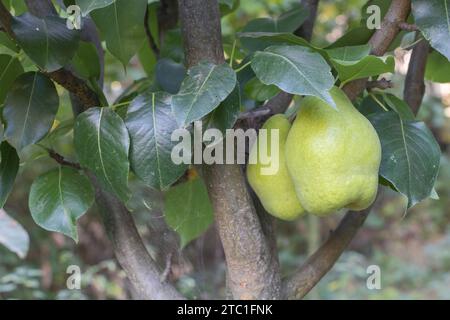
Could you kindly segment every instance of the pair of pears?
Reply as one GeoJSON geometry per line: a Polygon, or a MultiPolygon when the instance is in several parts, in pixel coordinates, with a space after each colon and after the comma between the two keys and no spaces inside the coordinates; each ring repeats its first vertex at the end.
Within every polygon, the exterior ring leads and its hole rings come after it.
{"type": "Polygon", "coordinates": [[[249,183],[261,201],[267,212],[281,219],[291,221],[307,212],[320,216],[326,216],[343,208],[359,211],[369,207],[375,199],[378,187],[378,175],[381,159],[381,146],[379,138],[371,123],[356,110],[345,94],[335,86],[330,92],[338,110],[316,97],[308,97],[304,98],[299,112],[292,126],[284,115],[274,115],[264,124],[263,129],[267,129],[267,151],[269,155],[272,147],[279,147],[279,160],[278,171],[274,174],[262,174],[265,165],[259,160],[256,142],[249,155],[258,161],[247,166],[247,175],[249,183]],[[278,129],[279,146],[271,146],[271,129],[278,129]]]}

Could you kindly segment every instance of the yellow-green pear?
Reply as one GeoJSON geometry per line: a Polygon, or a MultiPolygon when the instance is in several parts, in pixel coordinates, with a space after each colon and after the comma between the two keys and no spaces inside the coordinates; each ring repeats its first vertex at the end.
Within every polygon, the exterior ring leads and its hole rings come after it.
{"type": "Polygon", "coordinates": [[[257,142],[254,144],[250,153],[249,163],[247,167],[247,176],[250,185],[260,199],[262,204],[268,213],[281,219],[290,221],[296,219],[305,212],[296,196],[294,185],[290,177],[286,166],[284,153],[285,147],[285,142],[291,125],[287,118],[283,115],[276,115],[268,119],[260,131],[257,142]]]}
{"type": "Polygon", "coordinates": [[[303,100],[299,111],[290,131],[285,145],[286,163],[295,186],[297,195],[302,205],[308,212],[321,216],[325,216],[343,208],[360,211],[366,208],[372,204],[376,196],[378,188],[378,176],[381,159],[381,146],[379,138],[375,130],[369,121],[355,109],[348,97],[339,89],[335,87],[330,92],[337,107],[337,111],[325,102],[315,97],[307,97],[303,100]]]}

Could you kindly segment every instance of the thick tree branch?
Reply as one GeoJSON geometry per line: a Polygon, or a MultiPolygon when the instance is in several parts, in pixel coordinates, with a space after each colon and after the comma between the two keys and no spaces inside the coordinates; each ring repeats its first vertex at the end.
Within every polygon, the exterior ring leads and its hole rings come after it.
{"type": "MultiPolygon", "coordinates": [[[[393,41],[400,31],[399,24],[406,21],[411,9],[411,0],[394,0],[385,16],[380,29],[375,32],[369,42],[372,48],[371,53],[373,55],[380,56],[384,55],[393,41]]],[[[360,79],[347,84],[343,89],[344,91],[351,100],[353,100],[362,92],[363,92],[367,85],[367,79],[360,79]]]]}
{"type": "MultiPolygon", "coordinates": [[[[227,266],[227,283],[234,299],[276,299],[280,297],[281,282],[277,255],[273,251],[264,234],[264,229],[258,216],[247,188],[244,176],[240,165],[212,165],[203,167],[203,172],[214,208],[216,224],[225,253],[227,266]]],[[[221,34],[219,6],[217,0],[179,0],[179,6],[180,18],[187,63],[190,67],[203,60],[208,60],[214,63],[219,64],[224,62],[221,34]]]]}
{"type": "MultiPolygon", "coordinates": [[[[135,225],[131,214],[127,209],[116,197],[105,191],[100,187],[95,176],[88,172],[87,173],[96,189],[96,201],[104,218],[106,229],[113,245],[116,257],[126,273],[141,299],[184,299],[172,285],[160,279],[160,272],[156,263],[148,253],[140,237],[135,225]]],[[[82,108],[75,108],[76,114],[90,107],[98,106],[98,96],[87,85],[84,81],[76,77],[69,71],[65,69],[61,69],[47,74],[51,79],[65,87],[68,91],[76,96],[83,105],[82,108]]],[[[52,12],[47,0],[32,0],[30,3],[29,11],[42,17],[46,15],[44,9],[49,10],[48,15],[52,12]]],[[[11,37],[15,38],[14,34],[11,28],[11,22],[13,18],[0,0],[0,21],[11,37]]]]}
{"type": "MultiPolygon", "coordinates": [[[[286,280],[283,288],[285,297],[291,299],[298,299],[304,297],[321,279],[332,267],[363,224],[365,220],[370,212],[371,207],[361,212],[349,212],[344,218],[337,229],[330,237],[304,265],[291,277],[286,280]]],[[[407,20],[411,7],[411,0],[393,0],[382,24],[382,28],[375,33],[369,42],[372,46],[372,54],[379,55],[383,55],[400,30],[397,23],[407,20]]],[[[352,99],[358,96],[367,86],[367,78],[362,81],[355,81],[344,87],[344,91],[352,99]]]]}
{"type": "MultiPolygon", "coordinates": [[[[414,114],[417,114],[421,105],[425,91],[425,84],[424,79],[428,55],[430,48],[428,41],[421,41],[417,43],[412,52],[407,74],[405,81],[404,92],[404,98],[411,108],[414,114]]],[[[420,37],[419,31],[416,38],[420,37]]]]}

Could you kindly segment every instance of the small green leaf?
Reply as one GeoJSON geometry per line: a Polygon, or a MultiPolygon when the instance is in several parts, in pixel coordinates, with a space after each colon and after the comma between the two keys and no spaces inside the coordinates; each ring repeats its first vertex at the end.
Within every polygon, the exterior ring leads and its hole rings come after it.
{"type": "Polygon", "coordinates": [[[372,56],[367,56],[359,60],[353,61],[349,60],[345,60],[331,59],[332,64],[337,71],[342,85],[354,80],[358,79],[365,78],[386,73],[393,73],[395,70],[395,60],[393,56],[382,57],[372,56]]]}
{"type": "Polygon", "coordinates": [[[43,228],[49,231],[60,232],[72,238],[77,242],[78,237],[76,221],[92,206],[94,199],[94,191],[87,177],[80,174],[75,169],[64,167],[59,167],[37,178],[32,185],[29,198],[29,207],[33,218],[36,223],[43,228]]]}
{"type": "Polygon", "coordinates": [[[84,16],[88,15],[91,12],[97,9],[103,8],[108,6],[112,4],[115,0],[76,0],[76,4],[80,7],[83,15],[84,16]]]}
{"type": "Polygon", "coordinates": [[[158,61],[156,65],[156,80],[163,90],[169,93],[173,94],[177,94],[179,92],[182,83],[186,76],[186,70],[184,66],[172,60],[167,58],[163,58],[158,61]]]}
{"type": "Polygon", "coordinates": [[[0,32],[0,45],[5,47],[12,51],[13,52],[17,53],[21,50],[20,49],[14,41],[4,32],[0,32]]]}
{"type": "Polygon", "coordinates": [[[450,83],[450,60],[436,51],[433,51],[428,57],[426,69],[425,78],[430,81],[440,83],[450,83]]]}
{"type": "MultiPolygon", "coordinates": [[[[302,6],[298,6],[276,18],[258,18],[249,22],[242,30],[243,33],[258,32],[281,33],[292,33],[300,27],[307,18],[309,14],[307,10],[302,6]]],[[[269,46],[274,44],[269,41],[265,41],[268,39],[261,39],[246,37],[241,40],[244,47],[252,52],[264,49],[269,46]]]]}
{"type": "Polygon", "coordinates": [[[408,198],[408,208],[433,195],[433,191],[439,168],[441,152],[440,148],[432,134],[423,122],[415,121],[402,120],[396,112],[392,111],[388,112],[374,113],[368,117],[374,126],[380,138],[382,149],[382,158],[380,171],[380,175],[392,184],[396,190],[404,195],[408,198]]]}
{"type": "Polygon", "coordinates": [[[4,245],[7,249],[17,254],[20,258],[24,259],[26,256],[29,249],[29,236],[25,229],[15,220],[8,215],[3,209],[0,209],[0,244],[4,245]]]}
{"type": "Polygon", "coordinates": [[[182,126],[187,125],[195,121],[200,119],[218,107],[221,102],[227,98],[234,89],[236,84],[236,73],[226,64],[217,65],[207,62],[203,62],[195,66],[188,70],[188,77],[183,81],[179,93],[172,98],[172,108],[178,123],[182,126]]]}
{"type": "Polygon", "coordinates": [[[179,143],[171,141],[171,134],[178,128],[177,123],[172,113],[170,102],[170,96],[164,93],[157,93],[147,92],[134,99],[128,110],[126,121],[126,125],[130,135],[131,143],[130,156],[131,166],[136,175],[143,180],[145,184],[153,188],[160,190],[166,189],[183,175],[187,168],[185,164],[175,165],[171,158],[171,154],[173,147],[179,143]]]}
{"type": "Polygon", "coordinates": [[[448,59],[450,60],[450,4],[448,0],[412,0],[412,10],[415,20],[415,22],[424,36],[430,43],[432,47],[438,51],[448,59]]]}
{"type": "Polygon", "coordinates": [[[390,109],[394,111],[404,120],[415,120],[415,117],[410,108],[408,104],[404,101],[398,98],[394,94],[380,93],[374,93],[363,99],[358,108],[361,113],[368,117],[373,114],[378,113],[382,113],[387,111],[383,109],[390,109]]]}
{"type": "Polygon", "coordinates": [[[367,26],[362,26],[360,27],[352,28],[340,38],[326,48],[326,49],[330,49],[349,46],[354,46],[363,45],[368,42],[375,31],[367,28],[367,26]]]}
{"type": "Polygon", "coordinates": [[[232,93],[208,116],[206,120],[206,124],[207,128],[215,128],[220,130],[224,135],[227,129],[231,129],[235,124],[238,118],[241,111],[241,97],[239,85],[236,86],[232,93]]]}
{"type": "Polygon", "coordinates": [[[125,203],[130,199],[130,192],[128,188],[128,181],[129,167],[128,154],[130,142],[126,126],[121,118],[113,111],[109,108],[91,108],[78,116],[74,128],[74,139],[75,149],[81,165],[94,173],[99,180],[100,184],[108,191],[114,194],[125,203]]]}
{"type": "Polygon", "coordinates": [[[89,78],[98,79],[100,76],[101,68],[97,51],[94,45],[91,43],[80,41],[79,47],[72,60],[73,66],[78,75],[85,79],[91,79],[89,78]]]}
{"type": "Polygon", "coordinates": [[[252,67],[256,75],[261,82],[267,85],[275,85],[285,92],[298,95],[310,95],[315,96],[334,106],[336,106],[329,92],[334,83],[334,79],[331,73],[330,67],[322,56],[308,48],[300,46],[273,46],[266,49],[262,52],[256,52],[252,61],[252,67]]]}
{"type": "Polygon", "coordinates": [[[18,43],[28,56],[41,68],[49,72],[54,71],[68,64],[73,57],[78,47],[80,32],[77,30],[70,30],[67,26],[65,20],[57,16],[51,15],[41,19],[28,13],[26,13],[18,17],[15,17],[12,22],[12,27],[18,43]]]}
{"type": "Polygon", "coordinates": [[[21,150],[28,145],[33,144],[44,138],[51,128],[57,112],[59,104],[59,97],[53,82],[43,75],[35,72],[29,72],[19,76],[14,83],[7,97],[3,111],[3,116],[6,123],[5,137],[17,150],[21,150]]]}
{"type": "Polygon", "coordinates": [[[0,106],[4,102],[5,98],[15,79],[24,72],[23,68],[18,60],[18,59],[8,55],[0,54],[0,106]]]}
{"type": "Polygon", "coordinates": [[[127,65],[130,60],[139,50],[144,43],[146,38],[144,24],[146,8],[147,8],[147,0],[115,0],[115,2],[108,6],[94,11],[90,14],[99,29],[109,51],[125,66],[127,65]]]}
{"type": "Polygon", "coordinates": [[[189,242],[198,237],[207,230],[213,221],[213,209],[209,199],[206,187],[203,181],[199,177],[195,179],[176,186],[168,190],[165,195],[165,218],[168,225],[181,236],[181,247],[185,247],[189,242]]]}
{"type": "Polygon", "coordinates": [[[268,100],[279,93],[280,92],[279,88],[273,85],[266,85],[256,78],[255,78],[246,83],[244,90],[245,95],[251,99],[255,100],[260,102],[268,100]]]}
{"type": "Polygon", "coordinates": [[[0,208],[3,208],[10,193],[13,187],[19,167],[19,158],[15,149],[9,145],[6,141],[3,141],[0,146],[1,161],[0,164],[0,208]]]}

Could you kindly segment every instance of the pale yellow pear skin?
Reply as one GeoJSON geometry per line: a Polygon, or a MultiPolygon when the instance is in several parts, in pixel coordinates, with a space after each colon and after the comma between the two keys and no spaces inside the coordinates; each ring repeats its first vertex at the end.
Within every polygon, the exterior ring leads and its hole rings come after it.
{"type": "Polygon", "coordinates": [[[378,188],[378,177],[381,158],[381,146],[379,138],[371,123],[361,114],[354,107],[344,92],[334,86],[330,92],[337,107],[337,110],[316,97],[306,97],[302,102],[300,109],[289,133],[285,147],[286,163],[296,189],[297,196],[305,210],[319,216],[326,216],[343,208],[360,211],[368,207],[374,202],[378,188]]]}
{"type": "Polygon", "coordinates": [[[277,174],[267,175],[263,175],[261,169],[268,166],[267,164],[262,164],[258,156],[257,141],[253,146],[250,152],[250,160],[253,156],[258,161],[254,164],[250,163],[247,166],[247,177],[250,185],[257,195],[266,211],[272,215],[283,220],[291,221],[303,215],[304,211],[297,197],[294,185],[290,177],[286,166],[284,153],[285,147],[285,142],[291,125],[287,118],[283,115],[275,115],[267,120],[262,129],[267,129],[267,142],[268,154],[271,154],[272,145],[271,142],[271,129],[279,129],[279,162],[277,174]]]}

